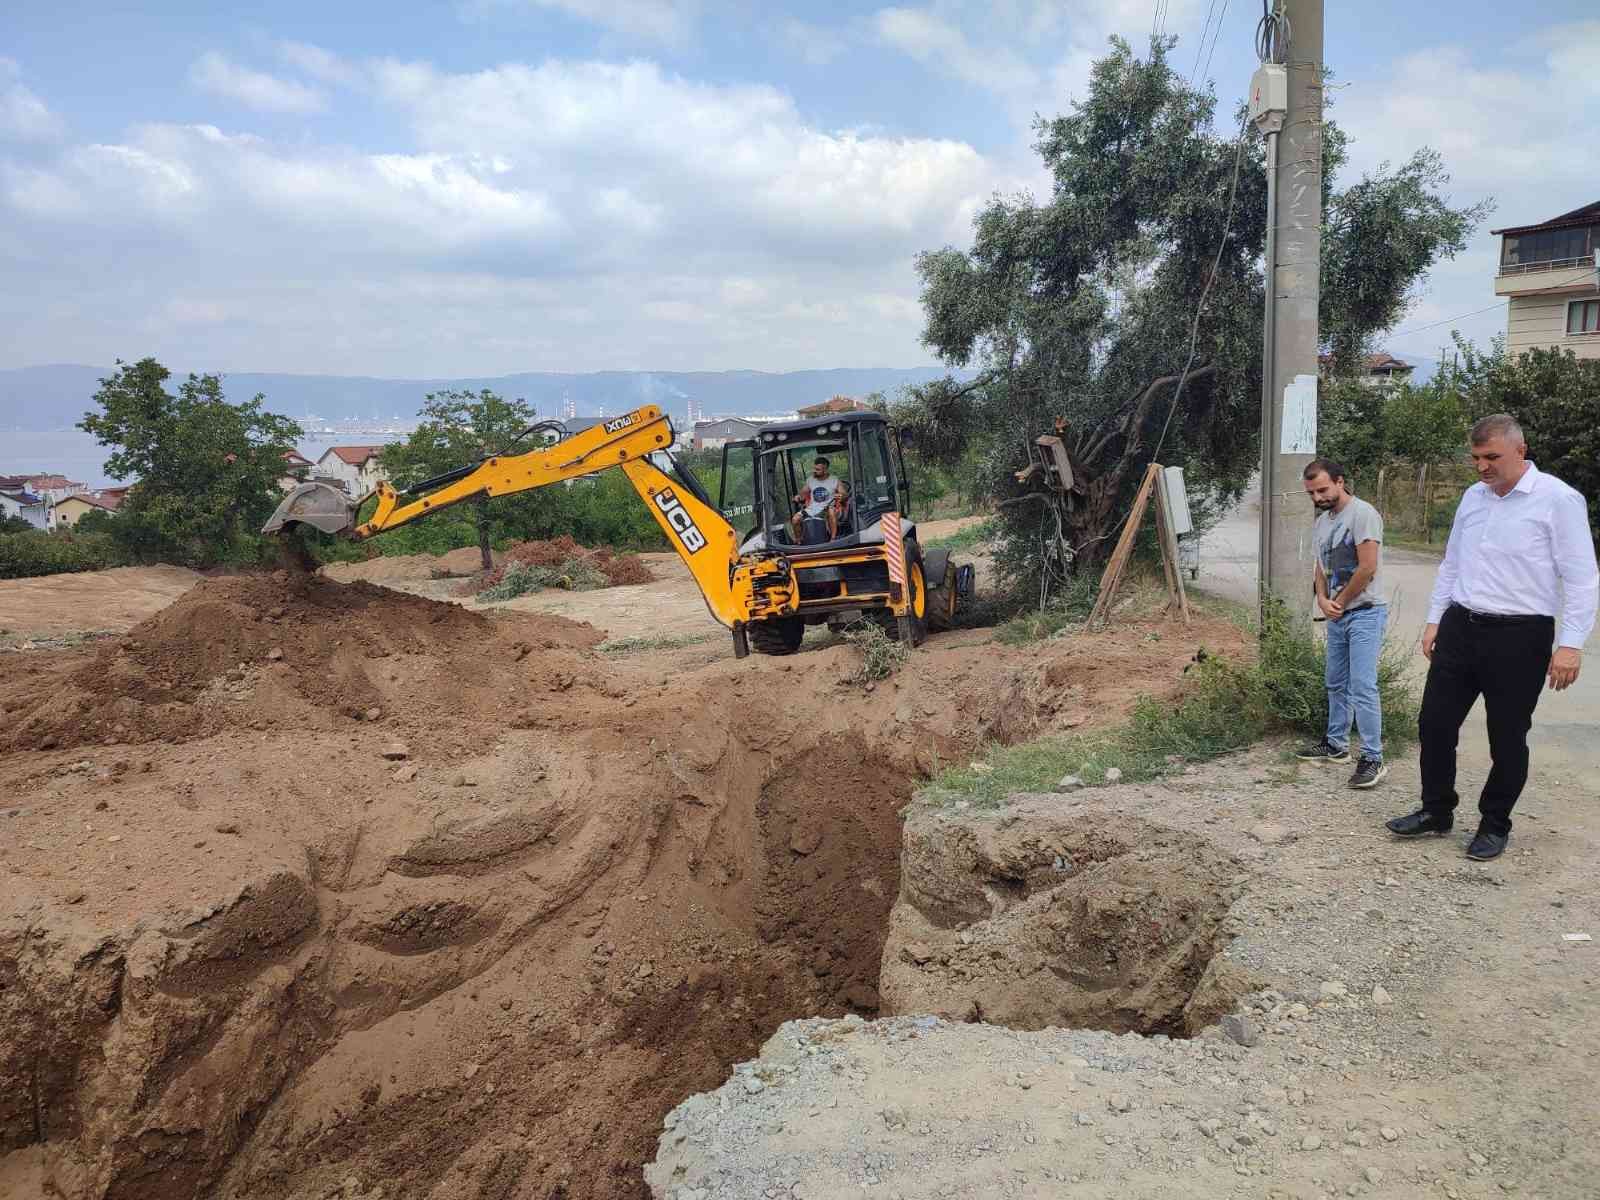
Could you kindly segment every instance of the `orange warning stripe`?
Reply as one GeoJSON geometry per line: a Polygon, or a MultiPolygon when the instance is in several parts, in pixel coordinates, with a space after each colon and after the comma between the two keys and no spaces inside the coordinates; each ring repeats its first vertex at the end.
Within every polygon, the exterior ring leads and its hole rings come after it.
{"type": "Polygon", "coordinates": [[[903,539],[900,514],[896,512],[885,513],[881,520],[881,527],[883,534],[889,573],[892,582],[900,585],[902,589],[906,586],[906,574],[903,539]]]}

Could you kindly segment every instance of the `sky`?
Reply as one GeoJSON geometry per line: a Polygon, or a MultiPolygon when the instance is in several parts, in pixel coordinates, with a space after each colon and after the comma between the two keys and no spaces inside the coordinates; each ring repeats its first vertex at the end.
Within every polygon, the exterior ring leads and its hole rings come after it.
{"type": "MultiPolygon", "coordinates": [[[[1179,39],[1172,60],[1187,73],[1213,80],[1224,113],[1243,95],[1255,64],[1253,0],[940,0],[922,5],[744,3],[733,0],[500,0],[145,3],[9,0],[0,12],[0,367],[155,357],[181,369],[446,377],[527,371],[789,369],[927,365],[914,260],[920,250],[970,243],[972,217],[993,194],[1049,190],[1032,148],[1034,116],[1065,112],[1113,34],[1145,45],[1154,26],[1179,39]]],[[[1600,26],[1591,3],[1551,0],[1516,8],[1462,0],[1440,21],[1425,6],[1346,0],[1329,7],[1325,43],[1333,115],[1353,137],[1345,182],[1427,144],[1443,153],[1458,204],[1493,198],[1497,208],[1461,257],[1434,270],[1386,347],[1404,357],[1435,356],[1455,326],[1479,341],[1505,329],[1492,285],[1498,246],[1488,229],[1540,220],[1600,198],[1600,26]]]]}

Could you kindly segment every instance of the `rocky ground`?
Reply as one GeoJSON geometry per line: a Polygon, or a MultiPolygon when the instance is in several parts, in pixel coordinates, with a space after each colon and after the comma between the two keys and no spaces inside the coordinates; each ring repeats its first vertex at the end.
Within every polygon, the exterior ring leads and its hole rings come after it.
{"type": "MultiPolygon", "coordinates": [[[[1585,934],[1600,935],[1600,903],[1591,884],[1598,826],[1590,794],[1538,790],[1525,800],[1507,857],[1482,866],[1462,857],[1470,819],[1449,838],[1401,844],[1382,832],[1381,819],[1405,809],[1416,792],[1415,760],[1402,760],[1378,791],[1345,791],[1343,769],[1303,767],[1271,747],[1186,772],[1160,787],[1115,786],[1045,797],[1016,797],[1000,811],[912,809],[908,815],[906,864],[883,969],[885,1012],[899,1005],[907,974],[933,977],[912,999],[959,1017],[1005,1005],[1038,1027],[1040,994],[1080,992],[1077,1014],[1125,984],[1115,963],[1086,960],[1083,947],[1038,935],[1054,908],[1073,906],[1077,878],[1161,854],[1177,839],[1194,838],[1196,864],[1220,853],[1229,873],[1215,883],[1225,908],[1207,975],[1238,994],[1232,1011],[1191,1038],[1048,1027],[1026,1031],[910,1013],[887,1020],[791,1021],[716,1092],[691,1098],[668,1115],[656,1160],[646,1170],[656,1200],[741,1200],[746,1197],[1226,1197],[1421,1196],[1571,1200],[1599,1195],[1600,958],[1585,934]],[[990,911],[938,910],[915,892],[912,860],[937,832],[956,846],[932,872],[968,868],[990,911]],[[1090,827],[1126,842],[1124,853],[1095,857],[1081,836],[1090,827]],[[1032,910],[1034,935],[1017,935],[1018,914],[1032,910]]],[[[1098,1023],[1126,1027],[1127,1005],[1105,1003],[1098,1023]]],[[[1176,952],[1193,954],[1193,939],[1176,938],[1176,952]]]]}

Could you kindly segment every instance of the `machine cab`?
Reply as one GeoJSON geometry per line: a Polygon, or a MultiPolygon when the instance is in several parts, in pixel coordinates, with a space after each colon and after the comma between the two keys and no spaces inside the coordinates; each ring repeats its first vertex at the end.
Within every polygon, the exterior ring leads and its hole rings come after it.
{"type": "Polygon", "coordinates": [[[882,413],[850,411],[813,420],[774,423],[763,427],[754,439],[724,444],[718,507],[741,534],[741,551],[778,550],[796,547],[821,550],[850,547],[883,540],[877,524],[885,512],[909,512],[909,485],[898,440],[882,413]]]}

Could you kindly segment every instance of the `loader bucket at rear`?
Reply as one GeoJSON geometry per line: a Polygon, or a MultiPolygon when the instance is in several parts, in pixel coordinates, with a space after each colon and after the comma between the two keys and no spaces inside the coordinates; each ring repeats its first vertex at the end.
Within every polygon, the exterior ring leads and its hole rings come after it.
{"type": "Polygon", "coordinates": [[[302,524],[329,534],[347,534],[356,527],[357,502],[350,500],[340,489],[325,483],[311,482],[299,485],[288,493],[262,529],[265,534],[279,533],[296,524],[302,524]]]}

